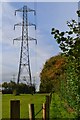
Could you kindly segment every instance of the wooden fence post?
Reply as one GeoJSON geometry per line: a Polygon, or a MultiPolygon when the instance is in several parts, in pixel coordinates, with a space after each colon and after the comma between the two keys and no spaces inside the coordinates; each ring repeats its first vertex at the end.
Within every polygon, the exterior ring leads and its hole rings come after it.
{"type": "Polygon", "coordinates": [[[46,120],[46,105],[47,104],[43,103],[43,120],[46,120]]]}
{"type": "Polygon", "coordinates": [[[46,96],[46,119],[49,120],[49,114],[50,102],[50,97],[48,96],[46,96]]]}
{"type": "Polygon", "coordinates": [[[34,108],[34,104],[29,104],[29,120],[35,120],[34,108]]]}
{"type": "Polygon", "coordinates": [[[50,102],[51,104],[52,93],[50,93],[50,102]]]}
{"type": "Polygon", "coordinates": [[[11,100],[10,103],[10,119],[13,120],[19,120],[20,118],[20,100],[11,100]]]}

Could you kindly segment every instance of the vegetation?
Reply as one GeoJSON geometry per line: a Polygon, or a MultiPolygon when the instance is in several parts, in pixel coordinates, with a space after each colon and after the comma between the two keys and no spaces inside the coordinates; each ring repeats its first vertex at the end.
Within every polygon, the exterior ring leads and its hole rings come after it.
{"type": "Polygon", "coordinates": [[[36,88],[35,90],[35,85],[29,86],[31,85],[27,85],[23,83],[16,84],[15,82],[11,81],[9,83],[5,82],[2,84],[2,90],[3,88],[2,93],[5,94],[12,94],[12,92],[15,96],[18,92],[18,94],[26,94],[24,93],[28,94],[33,92],[34,94],[35,92],[36,88]]]}
{"type": "Polygon", "coordinates": [[[50,112],[50,118],[54,119],[53,118],[57,119],[57,120],[65,118],[68,119],[74,118],[73,119],[76,117],[76,111],[68,105],[67,101],[66,101],[61,97],[59,93],[57,94],[58,93],[54,93],[52,97],[51,105],[50,112]]]}
{"type": "MultiPolygon", "coordinates": [[[[79,109],[80,103],[80,96],[79,92],[80,86],[80,25],[74,20],[69,21],[71,22],[67,22],[68,28],[69,26],[69,31],[61,32],[58,29],[52,28],[52,30],[51,34],[55,36],[54,37],[59,45],[59,46],[63,52],[59,55],[53,57],[46,61],[45,66],[44,64],[43,69],[40,75],[41,80],[40,89],[41,92],[51,92],[53,91],[58,92],[60,91],[61,96],[65,99],[66,99],[70,107],[74,108],[77,113],[76,117],[80,117],[80,107],[79,109]]],[[[80,11],[77,11],[78,15],[80,16],[80,11]]]]}
{"type": "Polygon", "coordinates": [[[79,81],[80,77],[80,27],[78,23],[74,20],[71,20],[71,22],[67,22],[67,24],[70,30],[65,32],[61,32],[58,30],[54,28],[52,28],[52,34],[54,34],[54,37],[59,45],[59,46],[63,52],[67,57],[68,58],[67,65],[65,73],[66,73],[66,80],[65,78],[66,83],[63,83],[62,81],[61,87],[62,87],[61,91],[62,95],[66,98],[70,105],[76,109],[79,117],[80,115],[80,110],[79,105],[80,107],[80,96],[79,92],[80,86],[80,79],[79,81]]]}
{"type": "MultiPolygon", "coordinates": [[[[42,116],[42,111],[40,111],[42,107],[42,105],[45,101],[45,96],[49,94],[37,94],[33,95],[27,94],[22,94],[18,96],[15,96],[11,94],[3,94],[2,97],[2,116],[3,120],[5,118],[9,119],[7,118],[10,118],[10,100],[20,100],[20,118],[23,119],[28,119],[29,115],[29,111],[28,104],[29,104],[33,103],[35,108],[35,118],[39,119],[40,118],[41,120],[42,116]]],[[[64,99],[60,97],[60,94],[54,93],[53,93],[52,98],[50,110],[50,119],[56,118],[58,120],[60,118],[75,118],[76,115],[76,111],[74,109],[69,106],[68,105],[66,100],[66,103],[64,99]]]]}
{"type": "Polygon", "coordinates": [[[40,88],[40,92],[49,92],[47,93],[54,91],[59,91],[60,89],[60,80],[64,79],[62,78],[65,77],[65,72],[64,72],[66,65],[66,57],[60,54],[61,55],[58,55],[49,59],[50,60],[47,60],[40,75],[41,81],[40,88]]]}

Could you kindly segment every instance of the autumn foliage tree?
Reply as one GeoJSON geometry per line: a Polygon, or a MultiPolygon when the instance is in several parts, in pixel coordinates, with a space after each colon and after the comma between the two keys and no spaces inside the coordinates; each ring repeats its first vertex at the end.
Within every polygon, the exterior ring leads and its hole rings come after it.
{"type": "Polygon", "coordinates": [[[66,64],[66,60],[65,56],[64,56],[60,54],[61,55],[57,55],[53,57],[52,57],[48,60],[46,61],[45,65],[44,65],[42,70],[40,74],[41,81],[40,88],[40,92],[44,92],[49,93],[50,92],[59,91],[60,89],[60,80],[64,79],[62,78],[65,77],[65,73],[64,72],[66,64]]]}

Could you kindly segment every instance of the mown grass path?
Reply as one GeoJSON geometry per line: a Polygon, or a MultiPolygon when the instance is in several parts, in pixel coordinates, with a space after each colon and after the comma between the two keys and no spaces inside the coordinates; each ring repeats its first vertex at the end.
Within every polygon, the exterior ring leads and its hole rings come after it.
{"type": "Polygon", "coordinates": [[[55,93],[53,93],[52,98],[50,110],[50,118],[53,118],[51,119],[56,118],[58,120],[60,118],[69,118],[67,119],[75,118],[76,114],[76,112],[71,108],[67,105],[67,102],[66,104],[64,100],[60,98],[59,94],[55,93]]]}

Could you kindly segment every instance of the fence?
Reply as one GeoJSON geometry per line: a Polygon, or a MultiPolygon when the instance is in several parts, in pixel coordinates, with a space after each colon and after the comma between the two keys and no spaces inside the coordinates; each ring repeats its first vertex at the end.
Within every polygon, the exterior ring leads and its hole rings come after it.
{"type": "Polygon", "coordinates": [[[49,117],[50,113],[50,106],[52,95],[52,93],[49,94],[51,95],[47,95],[46,98],[46,100],[44,104],[43,102],[42,109],[41,108],[36,115],[35,115],[34,104],[29,104],[29,119],[31,120],[35,120],[35,117],[41,110],[44,111],[41,113],[43,113],[42,117],[43,115],[42,119],[45,120],[49,120],[50,116],[49,117]]]}
{"type": "MultiPolygon", "coordinates": [[[[42,115],[43,113],[42,117],[43,115],[42,119],[45,120],[49,120],[50,116],[49,117],[50,113],[50,106],[52,94],[51,92],[50,94],[46,96],[46,100],[45,103],[43,103],[42,107],[38,112],[35,116],[35,114],[34,104],[29,104],[29,119],[25,119],[26,120],[35,120],[35,117],[42,109],[42,115]]],[[[10,120],[21,120],[20,117],[20,100],[11,100],[10,102],[10,120]]],[[[4,120],[5,120],[5,119],[1,119],[4,120]]],[[[7,120],[7,119],[6,119],[6,120],[7,120]]],[[[8,119],[8,120],[9,120],[9,119],[8,119]]],[[[24,120],[24,119],[23,119],[23,120],[24,120]]]]}

